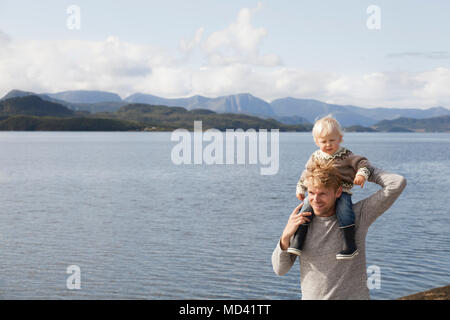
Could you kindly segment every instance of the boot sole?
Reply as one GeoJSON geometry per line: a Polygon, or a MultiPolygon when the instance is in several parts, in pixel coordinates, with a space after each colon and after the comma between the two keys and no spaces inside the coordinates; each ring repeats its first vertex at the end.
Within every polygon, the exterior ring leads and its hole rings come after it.
{"type": "Polygon", "coordinates": [[[351,259],[358,255],[359,253],[360,252],[356,251],[351,255],[339,255],[341,254],[336,255],[336,259],[338,260],[342,260],[351,259]]]}
{"type": "Polygon", "coordinates": [[[298,256],[301,256],[302,251],[295,248],[288,248],[287,251],[289,253],[294,254],[298,256]]]}

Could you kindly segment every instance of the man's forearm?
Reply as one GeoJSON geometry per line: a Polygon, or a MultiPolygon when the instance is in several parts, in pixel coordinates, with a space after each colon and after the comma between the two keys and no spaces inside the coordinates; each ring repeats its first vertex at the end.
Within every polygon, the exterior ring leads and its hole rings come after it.
{"type": "Polygon", "coordinates": [[[384,212],[389,209],[402,192],[406,185],[406,179],[400,175],[386,172],[375,168],[369,179],[370,182],[374,182],[383,188],[368,198],[361,201],[354,206],[361,204],[364,209],[364,213],[361,217],[361,223],[368,227],[384,212]]]}
{"type": "Polygon", "coordinates": [[[287,250],[290,244],[290,239],[283,236],[280,239],[280,248],[283,250],[287,250]]]}
{"type": "Polygon", "coordinates": [[[281,240],[280,240],[272,254],[272,264],[274,272],[278,275],[281,276],[285,274],[290,270],[294,263],[297,257],[297,256],[289,253],[285,250],[281,248],[281,240]]]}

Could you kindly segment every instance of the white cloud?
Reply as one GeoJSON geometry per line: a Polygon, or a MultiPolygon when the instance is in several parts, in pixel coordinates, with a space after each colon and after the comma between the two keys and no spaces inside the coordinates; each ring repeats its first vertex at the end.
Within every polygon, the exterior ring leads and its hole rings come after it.
{"type": "Polygon", "coordinates": [[[422,108],[440,105],[450,107],[450,95],[447,89],[450,85],[450,70],[443,68],[438,68],[433,70],[424,72],[378,72],[366,74],[354,75],[336,75],[335,79],[330,79],[329,83],[325,86],[324,96],[326,100],[339,104],[349,104],[372,107],[413,107],[422,108]]]}
{"type": "Polygon", "coordinates": [[[11,40],[9,36],[5,33],[0,30],[0,49],[3,46],[7,45],[10,41],[11,40]]]}
{"type": "Polygon", "coordinates": [[[115,37],[109,37],[104,41],[90,41],[72,40],[50,41],[12,41],[0,51],[0,86],[2,90],[7,91],[15,88],[20,89],[41,92],[52,92],[65,90],[86,89],[116,91],[120,93],[127,93],[134,92],[134,87],[153,75],[154,68],[167,67],[172,68],[177,66],[176,60],[163,50],[155,47],[124,42],[115,37]]]}
{"type": "Polygon", "coordinates": [[[253,9],[247,8],[242,8],[239,12],[236,20],[225,29],[213,32],[205,41],[200,44],[207,57],[210,65],[227,65],[241,63],[263,66],[277,66],[281,64],[281,60],[279,56],[273,53],[264,55],[260,55],[260,47],[262,42],[268,33],[264,27],[254,27],[251,22],[253,15],[263,7],[259,2],[257,8],[253,9]]]}
{"type": "Polygon", "coordinates": [[[416,98],[420,101],[422,101],[428,105],[435,105],[450,106],[450,70],[446,68],[441,67],[430,71],[419,73],[414,76],[414,80],[423,85],[416,87],[413,93],[416,98]]]}
{"type": "Polygon", "coordinates": [[[255,54],[259,45],[263,38],[267,36],[267,31],[263,28],[255,28],[251,23],[252,16],[255,11],[248,8],[244,8],[239,11],[237,20],[234,22],[226,29],[214,32],[208,37],[204,46],[207,52],[212,52],[225,47],[232,47],[244,53],[251,54],[255,54]]]}
{"type": "Polygon", "coordinates": [[[184,40],[184,39],[180,41],[180,49],[185,53],[190,53],[194,47],[198,45],[201,41],[202,36],[204,31],[204,27],[200,27],[196,32],[193,39],[189,41],[184,40]]]}

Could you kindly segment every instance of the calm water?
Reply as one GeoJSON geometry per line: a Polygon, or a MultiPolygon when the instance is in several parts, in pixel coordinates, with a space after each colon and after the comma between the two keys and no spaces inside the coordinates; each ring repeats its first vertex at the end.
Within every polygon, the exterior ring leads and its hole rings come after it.
{"type": "MultiPolygon", "coordinates": [[[[280,166],[278,174],[270,176],[259,175],[259,165],[174,165],[171,160],[171,150],[176,143],[170,141],[170,133],[115,132],[111,133],[65,132],[0,132],[0,298],[8,299],[300,299],[298,261],[286,276],[278,277],[272,272],[271,255],[290,213],[297,203],[294,193],[298,177],[311,152],[315,150],[310,133],[280,133],[280,166]],[[68,290],[66,268],[75,264],[81,268],[81,290],[68,290]]],[[[344,144],[356,153],[366,155],[375,166],[404,175],[408,180],[408,186],[395,205],[372,225],[367,238],[367,265],[377,265],[381,270],[381,289],[370,290],[373,299],[390,299],[450,283],[450,206],[449,199],[450,173],[450,134],[365,134],[346,134],[344,144]]],[[[355,188],[354,202],[362,199],[380,188],[370,182],[363,190],[355,188]]]]}

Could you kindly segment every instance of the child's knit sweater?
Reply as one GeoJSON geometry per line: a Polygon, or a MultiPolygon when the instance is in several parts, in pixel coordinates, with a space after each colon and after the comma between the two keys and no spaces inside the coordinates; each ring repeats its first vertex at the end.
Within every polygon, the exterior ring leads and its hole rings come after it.
{"type": "Polygon", "coordinates": [[[307,190],[304,179],[305,177],[306,171],[314,161],[333,161],[333,166],[337,168],[342,177],[343,183],[342,182],[343,191],[351,194],[351,190],[353,186],[353,182],[356,175],[363,175],[367,181],[373,170],[373,168],[370,163],[365,157],[353,154],[351,151],[341,146],[332,156],[320,150],[316,150],[310,157],[300,178],[297,184],[296,193],[304,194],[307,190]]]}

